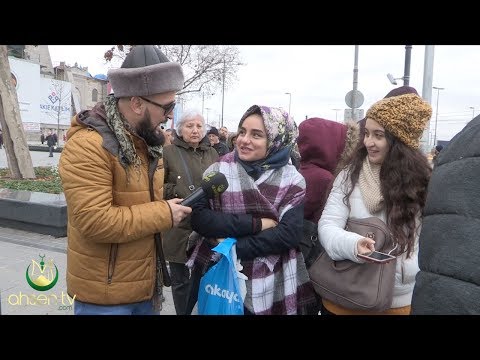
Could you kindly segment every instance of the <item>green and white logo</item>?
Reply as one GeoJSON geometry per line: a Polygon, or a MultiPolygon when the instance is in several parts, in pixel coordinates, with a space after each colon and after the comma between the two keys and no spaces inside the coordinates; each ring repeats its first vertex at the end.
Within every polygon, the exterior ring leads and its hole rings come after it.
{"type": "Polygon", "coordinates": [[[39,263],[32,259],[32,263],[27,267],[26,274],[26,278],[29,285],[34,289],[38,291],[46,291],[54,287],[58,280],[58,269],[51,258],[45,263],[44,261],[45,255],[39,255],[41,261],[39,263]]]}

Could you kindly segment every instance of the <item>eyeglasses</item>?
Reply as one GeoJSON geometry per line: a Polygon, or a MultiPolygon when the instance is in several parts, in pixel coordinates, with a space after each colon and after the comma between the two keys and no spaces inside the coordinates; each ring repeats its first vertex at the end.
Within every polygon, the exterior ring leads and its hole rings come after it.
{"type": "Polygon", "coordinates": [[[154,105],[161,107],[164,111],[165,112],[164,115],[167,116],[174,108],[176,104],[176,102],[174,101],[166,105],[163,105],[146,98],[142,96],[139,96],[141,99],[154,105]]]}

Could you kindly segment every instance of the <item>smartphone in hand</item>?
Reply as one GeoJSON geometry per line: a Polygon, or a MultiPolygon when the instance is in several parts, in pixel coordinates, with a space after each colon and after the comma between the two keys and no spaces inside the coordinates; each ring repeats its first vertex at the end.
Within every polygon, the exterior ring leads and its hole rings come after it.
{"type": "Polygon", "coordinates": [[[373,253],[365,254],[358,254],[357,257],[369,261],[381,264],[386,263],[390,261],[395,259],[395,256],[394,256],[384,253],[376,251],[371,252],[373,253]]]}

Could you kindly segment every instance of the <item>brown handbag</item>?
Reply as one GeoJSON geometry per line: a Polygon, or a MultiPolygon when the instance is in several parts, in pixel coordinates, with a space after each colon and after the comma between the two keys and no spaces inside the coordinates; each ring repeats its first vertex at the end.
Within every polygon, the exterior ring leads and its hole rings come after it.
{"type": "MultiPolygon", "coordinates": [[[[392,302],[396,268],[396,259],[388,263],[383,264],[369,263],[356,263],[349,260],[335,261],[330,258],[324,249],[308,270],[308,271],[315,290],[321,297],[346,308],[357,310],[382,311],[389,309],[392,302]]],[[[360,219],[351,218],[347,222],[345,230],[350,231],[375,240],[375,250],[383,252],[388,252],[394,248],[392,236],[386,224],[378,218],[374,217],[360,219]]]]}

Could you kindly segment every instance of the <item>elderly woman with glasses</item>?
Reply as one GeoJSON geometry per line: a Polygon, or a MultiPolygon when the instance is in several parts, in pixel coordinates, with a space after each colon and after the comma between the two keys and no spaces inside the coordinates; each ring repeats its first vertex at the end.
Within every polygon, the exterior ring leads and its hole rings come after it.
{"type": "MultiPolygon", "coordinates": [[[[218,155],[215,149],[211,147],[207,135],[206,137],[205,121],[200,112],[193,111],[185,111],[177,123],[176,134],[172,141],[172,145],[166,146],[163,151],[163,156],[165,176],[164,180],[164,199],[181,198],[186,198],[201,185],[203,171],[218,159],[218,155]]],[[[190,281],[189,270],[185,265],[187,240],[192,231],[190,225],[190,217],[186,217],[177,227],[163,233],[163,246],[165,257],[169,264],[172,283],[172,293],[177,316],[191,313],[186,311],[187,298],[190,288],[190,281]]]]}

